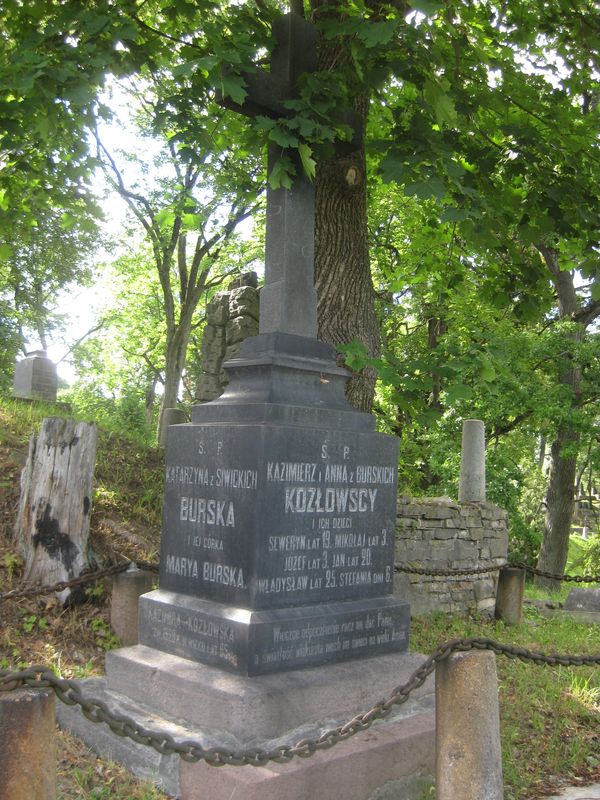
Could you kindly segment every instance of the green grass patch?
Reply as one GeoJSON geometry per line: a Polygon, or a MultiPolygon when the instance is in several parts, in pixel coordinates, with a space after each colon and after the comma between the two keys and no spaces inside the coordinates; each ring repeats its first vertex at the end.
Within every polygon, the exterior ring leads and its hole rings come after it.
{"type": "MultiPolygon", "coordinates": [[[[541,791],[556,785],[556,776],[568,781],[573,776],[587,776],[600,766],[600,669],[587,667],[551,667],[497,656],[504,778],[506,800],[519,800],[541,796],[541,791]]],[[[432,652],[438,644],[453,638],[484,636],[506,644],[522,646],[534,651],[572,655],[596,655],[600,653],[600,626],[581,624],[562,617],[544,618],[533,608],[527,608],[523,624],[515,626],[477,616],[459,617],[437,614],[413,623],[411,648],[425,653],[432,652]]]]}

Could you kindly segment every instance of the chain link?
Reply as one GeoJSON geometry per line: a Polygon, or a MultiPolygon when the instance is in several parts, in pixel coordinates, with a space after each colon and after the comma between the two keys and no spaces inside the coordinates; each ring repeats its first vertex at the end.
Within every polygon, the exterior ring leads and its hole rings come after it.
{"type": "MultiPolygon", "coordinates": [[[[457,577],[484,574],[494,572],[508,566],[523,569],[532,574],[558,581],[582,583],[600,583],[600,575],[562,575],[540,570],[520,562],[469,568],[420,568],[396,562],[394,566],[396,572],[400,572],[435,577],[457,577]]],[[[155,562],[137,561],[127,561],[98,571],[85,573],[68,581],[61,581],[51,585],[45,585],[37,584],[16,589],[0,594],[0,603],[13,599],[31,598],[40,595],[63,591],[68,588],[73,588],[121,573],[134,564],[140,569],[158,572],[159,564],[155,562]]]]}
{"type": "Polygon", "coordinates": [[[0,594],[0,603],[8,600],[15,599],[31,598],[39,595],[62,591],[68,588],[73,588],[124,572],[130,567],[134,565],[141,569],[157,572],[159,565],[156,563],[141,561],[126,561],[101,570],[85,573],[75,578],[65,581],[61,581],[51,585],[43,585],[37,584],[16,589],[0,594]]]}
{"type": "Polygon", "coordinates": [[[440,577],[455,577],[482,574],[497,571],[508,565],[506,564],[467,568],[425,568],[413,567],[407,564],[395,563],[394,566],[396,572],[400,572],[427,576],[440,577]]]}
{"type": "Polygon", "coordinates": [[[540,570],[521,562],[506,562],[501,564],[469,568],[420,568],[397,562],[393,565],[396,572],[438,577],[456,577],[483,574],[501,570],[506,567],[522,569],[532,574],[558,581],[584,583],[600,583],[600,575],[563,575],[540,570]]]}
{"type": "Polygon", "coordinates": [[[236,766],[263,766],[269,762],[287,763],[295,757],[306,758],[321,750],[327,749],[371,726],[374,721],[387,717],[393,708],[407,701],[411,693],[422,685],[439,664],[455,652],[467,652],[473,650],[489,650],[498,655],[553,666],[600,666],[600,655],[548,655],[519,647],[500,643],[485,637],[472,637],[448,641],[440,646],[415,670],[406,683],[393,689],[387,698],[378,702],[369,710],[355,716],[344,724],[328,729],[316,738],[305,738],[294,744],[280,743],[267,750],[260,748],[229,750],[223,747],[205,748],[198,740],[178,740],[166,731],[146,728],[132,718],[120,712],[112,712],[103,700],[84,696],[78,681],[59,678],[46,666],[35,665],[21,671],[0,670],[0,692],[9,692],[23,687],[52,689],[61,701],[69,705],[79,705],[87,719],[95,723],[106,723],[115,735],[127,737],[164,755],[177,754],[184,760],[192,762],[203,760],[213,766],[231,765],[236,766]]]}

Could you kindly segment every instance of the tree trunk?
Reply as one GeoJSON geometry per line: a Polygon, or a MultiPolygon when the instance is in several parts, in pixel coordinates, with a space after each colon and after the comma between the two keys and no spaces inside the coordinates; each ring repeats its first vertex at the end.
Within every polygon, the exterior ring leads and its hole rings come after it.
{"type": "MultiPolygon", "coordinates": [[[[95,425],[56,417],[43,419],[38,440],[33,434],[30,440],[28,460],[21,476],[21,493],[15,531],[16,540],[25,562],[24,581],[51,584],[77,577],[93,566],[88,545],[93,475],[96,454],[97,430],[95,425]]],[[[62,603],[74,602],[82,596],[81,590],[66,589],[58,595],[62,603]]]]}
{"type": "MultiPolygon", "coordinates": [[[[546,507],[544,535],[537,567],[542,570],[559,574],[564,573],[568,552],[570,531],[574,510],[574,493],[579,435],[571,429],[562,429],[552,444],[549,483],[546,495],[546,507]]],[[[538,576],[536,583],[554,591],[560,589],[560,582],[538,576]]]]}
{"type": "Polygon", "coordinates": [[[162,433],[164,409],[169,408],[175,408],[177,404],[180,383],[185,365],[187,346],[191,324],[185,332],[180,324],[173,335],[168,339],[165,366],[165,382],[159,417],[157,436],[160,443],[162,433]]]}
{"type": "MultiPolygon", "coordinates": [[[[546,509],[543,540],[537,565],[538,569],[559,574],[564,573],[567,560],[570,533],[574,509],[574,499],[577,457],[579,448],[580,436],[574,424],[567,418],[560,426],[551,447],[551,460],[549,480],[545,501],[546,509]]],[[[565,318],[573,317],[579,306],[572,273],[560,270],[557,251],[540,245],[540,251],[552,276],[557,293],[560,317],[565,318]]],[[[560,358],[558,382],[571,390],[570,411],[575,411],[581,404],[581,372],[569,352],[560,358]]],[[[537,577],[536,583],[555,592],[560,588],[560,581],[537,577]]],[[[574,344],[580,343],[585,333],[585,327],[580,324],[570,337],[574,344]]]]}
{"type": "MultiPolygon", "coordinates": [[[[358,138],[363,144],[353,151],[321,162],[317,168],[315,184],[315,282],[318,300],[318,337],[333,346],[350,343],[354,338],[363,343],[372,357],[379,356],[381,347],[380,332],[376,315],[368,246],[366,168],[364,140],[369,101],[368,95],[363,93],[354,98],[354,108],[360,120],[358,138]]],[[[372,368],[366,368],[351,378],[346,389],[347,398],[352,405],[364,411],[371,411],[377,374],[372,368]]],[[[327,70],[349,58],[349,48],[341,41],[322,40],[319,44],[319,70],[327,70]]],[[[316,13],[331,13],[333,6],[326,2],[313,2],[316,13]]]]}

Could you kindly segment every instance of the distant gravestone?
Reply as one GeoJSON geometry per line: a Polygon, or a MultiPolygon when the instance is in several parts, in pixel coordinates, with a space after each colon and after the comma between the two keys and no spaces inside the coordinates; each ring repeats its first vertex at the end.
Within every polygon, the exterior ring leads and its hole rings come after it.
{"type": "Polygon", "coordinates": [[[564,609],[570,611],[577,611],[596,612],[600,613],[600,588],[573,588],[570,592],[564,604],[564,609]]]}
{"type": "Polygon", "coordinates": [[[56,366],[47,356],[46,350],[36,350],[27,354],[26,358],[15,364],[13,384],[13,394],[16,398],[55,401],[57,394],[57,377],[56,366]]]}
{"type": "Polygon", "coordinates": [[[460,474],[459,485],[459,502],[485,502],[486,497],[485,446],[485,434],[484,421],[471,419],[463,421],[460,474]]]}

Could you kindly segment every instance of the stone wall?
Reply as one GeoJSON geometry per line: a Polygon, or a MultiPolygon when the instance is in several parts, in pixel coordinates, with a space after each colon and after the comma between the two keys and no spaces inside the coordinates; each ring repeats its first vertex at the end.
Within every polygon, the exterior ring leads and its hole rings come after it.
{"type": "Polygon", "coordinates": [[[201,346],[201,362],[195,397],[196,401],[205,402],[219,398],[228,382],[226,373],[222,367],[224,361],[237,357],[244,339],[259,334],[259,296],[256,273],[246,273],[230,285],[228,291],[219,293],[207,304],[206,323],[201,346]]]}
{"type": "MultiPolygon", "coordinates": [[[[506,562],[508,546],[508,532],[507,513],[490,502],[459,503],[447,497],[432,498],[398,498],[397,517],[396,562],[419,568],[450,569],[500,565],[506,562]]],[[[416,617],[436,610],[448,612],[461,612],[469,609],[494,613],[498,570],[471,577],[436,577],[396,572],[394,582],[394,592],[411,602],[411,614],[416,617]]]]}

